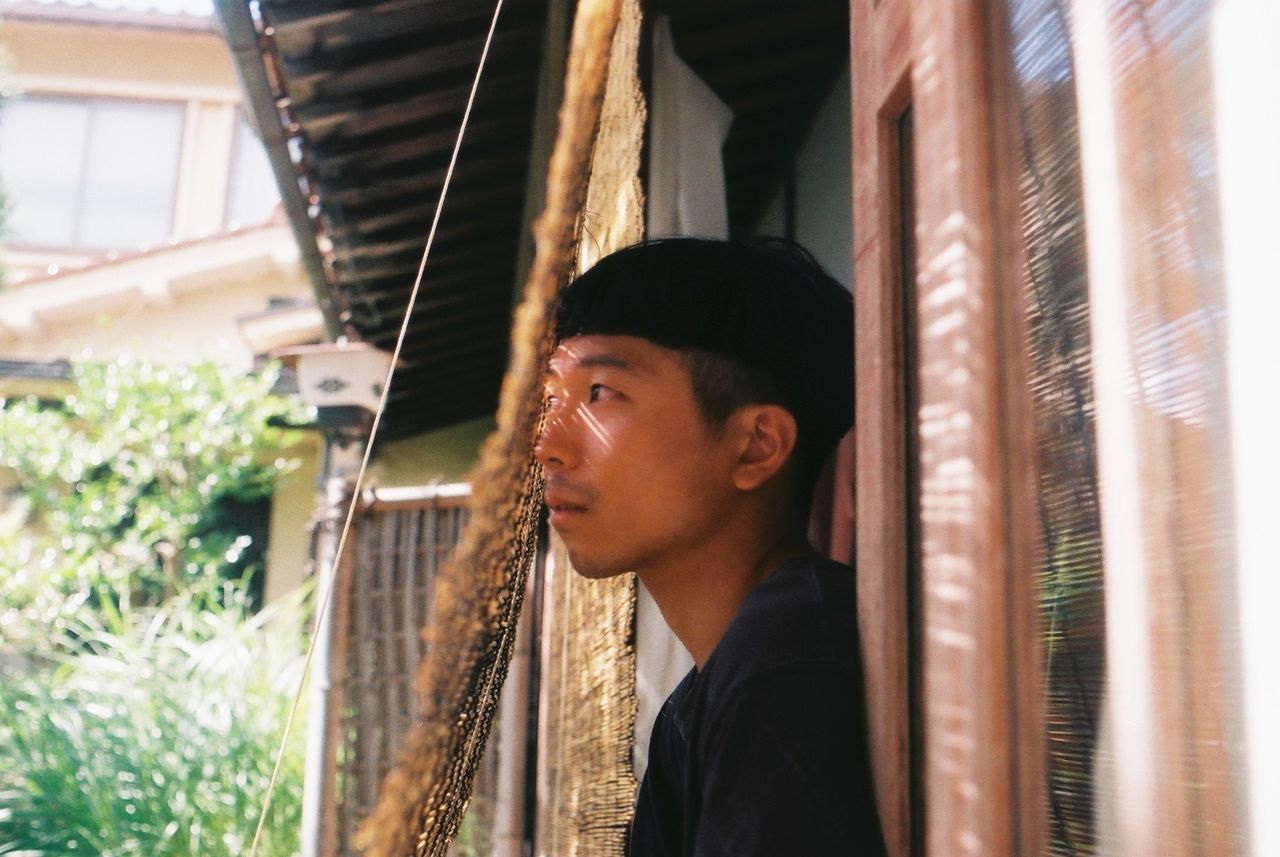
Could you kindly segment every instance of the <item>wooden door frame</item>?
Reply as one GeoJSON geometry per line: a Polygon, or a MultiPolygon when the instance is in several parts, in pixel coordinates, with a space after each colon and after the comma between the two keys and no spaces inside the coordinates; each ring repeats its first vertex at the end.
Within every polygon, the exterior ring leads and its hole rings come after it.
{"type": "Polygon", "coordinates": [[[1043,719],[1040,713],[1033,571],[1039,550],[1024,326],[1012,119],[998,6],[973,0],[850,0],[853,104],[855,309],[857,411],[856,534],[860,606],[876,784],[890,854],[896,857],[953,854],[1038,854],[1043,800],[1043,719]],[[900,214],[898,117],[911,107],[915,193],[913,233],[904,236],[900,214]],[[914,237],[915,282],[904,281],[903,239],[914,237]],[[919,488],[907,484],[911,457],[918,463],[919,488]],[[911,562],[909,537],[916,532],[919,564],[911,562]]]}
{"type": "Polygon", "coordinates": [[[910,784],[908,592],[906,544],[905,419],[902,361],[902,304],[898,278],[900,236],[894,177],[898,174],[897,143],[891,121],[910,100],[910,8],[903,2],[876,9],[871,0],[852,0],[850,7],[851,38],[854,258],[856,442],[854,471],[856,560],[858,565],[859,624],[866,673],[869,733],[879,809],[890,857],[908,857],[912,830],[910,784]]]}

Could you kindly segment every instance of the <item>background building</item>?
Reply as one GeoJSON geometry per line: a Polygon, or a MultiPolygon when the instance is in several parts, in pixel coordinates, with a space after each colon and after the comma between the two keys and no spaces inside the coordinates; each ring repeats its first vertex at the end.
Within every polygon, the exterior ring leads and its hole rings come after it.
{"type": "MultiPolygon", "coordinates": [[[[105,358],[124,353],[157,362],[213,360],[240,371],[253,371],[275,348],[319,340],[324,327],[298,260],[297,246],[279,211],[279,196],[258,137],[241,106],[241,95],[225,44],[214,26],[211,6],[198,1],[129,3],[9,2],[0,3],[0,45],[6,55],[5,81],[16,92],[0,108],[0,177],[9,201],[7,228],[0,241],[5,287],[0,292],[0,395],[57,395],[68,386],[68,360],[87,354],[105,358]]],[[[309,559],[308,523],[314,507],[322,444],[314,434],[295,452],[304,465],[282,481],[272,499],[266,589],[269,599],[300,583],[309,559]]]]}

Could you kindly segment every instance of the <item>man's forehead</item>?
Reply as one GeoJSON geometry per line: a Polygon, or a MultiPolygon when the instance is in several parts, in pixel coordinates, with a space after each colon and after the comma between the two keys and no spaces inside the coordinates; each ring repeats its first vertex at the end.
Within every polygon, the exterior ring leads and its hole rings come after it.
{"type": "Polygon", "coordinates": [[[561,375],[578,368],[606,367],[637,374],[649,374],[655,370],[655,364],[666,350],[640,337],[592,334],[573,337],[562,341],[549,360],[548,369],[552,374],[561,375]]]}

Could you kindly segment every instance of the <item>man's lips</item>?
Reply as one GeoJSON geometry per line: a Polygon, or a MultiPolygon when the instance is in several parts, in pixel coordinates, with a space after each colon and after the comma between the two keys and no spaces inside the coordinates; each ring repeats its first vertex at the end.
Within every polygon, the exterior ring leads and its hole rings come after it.
{"type": "Polygon", "coordinates": [[[554,524],[585,512],[588,508],[585,497],[575,493],[553,488],[549,488],[544,495],[544,501],[550,511],[550,522],[554,524]]]}

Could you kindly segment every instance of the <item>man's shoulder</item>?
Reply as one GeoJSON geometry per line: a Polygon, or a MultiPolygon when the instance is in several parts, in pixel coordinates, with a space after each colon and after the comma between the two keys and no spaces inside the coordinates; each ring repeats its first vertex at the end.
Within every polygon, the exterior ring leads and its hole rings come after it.
{"type": "Polygon", "coordinates": [[[803,670],[830,673],[857,671],[858,651],[856,607],[856,582],[852,568],[818,556],[793,559],[783,564],[748,595],[707,664],[704,675],[720,692],[773,672],[803,670]]]}

